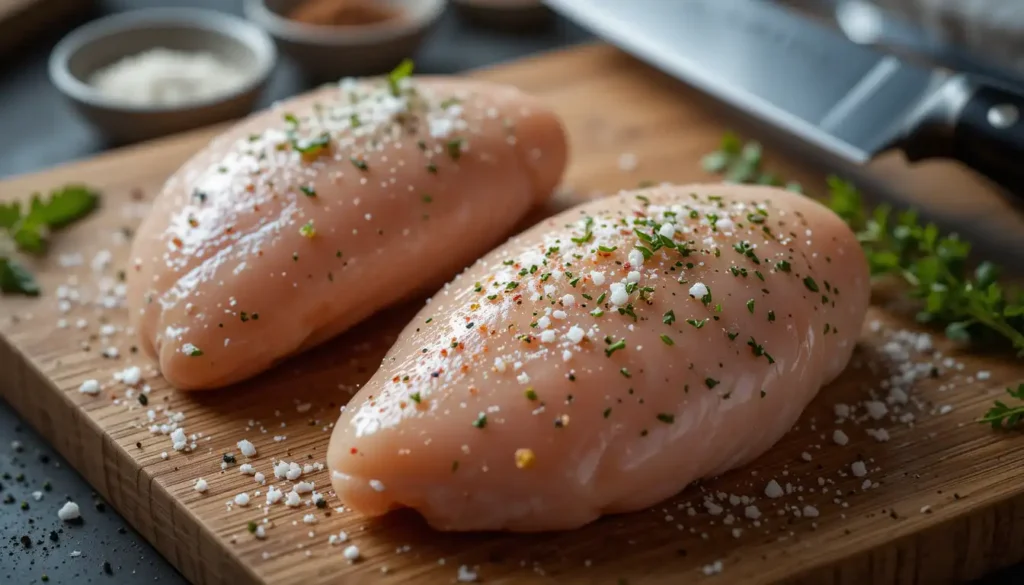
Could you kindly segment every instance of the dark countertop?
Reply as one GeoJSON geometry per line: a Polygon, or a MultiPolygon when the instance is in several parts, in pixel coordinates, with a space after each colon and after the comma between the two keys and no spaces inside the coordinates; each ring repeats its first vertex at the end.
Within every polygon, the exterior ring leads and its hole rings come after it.
{"type": "MultiPolygon", "coordinates": [[[[131,583],[157,582],[167,585],[183,585],[187,582],[112,509],[103,504],[85,481],[37,434],[27,427],[6,402],[0,400],[0,501],[11,500],[0,505],[0,583],[15,585],[42,583],[131,583]],[[80,504],[85,521],[80,525],[68,526],[57,518],[56,511],[67,497],[80,504]],[[38,502],[32,494],[38,490],[43,496],[38,502]]],[[[45,62],[50,48],[69,27],[64,28],[20,51],[17,56],[0,63],[0,125],[7,139],[0,142],[0,177],[35,171],[104,151],[105,144],[70,110],[48,81],[45,62]]],[[[429,73],[454,73],[584,41],[590,36],[573,25],[560,20],[549,30],[537,34],[516,36],[472,28],[449,13],[416,57],[417,71],[429,73]]],[[[210,7],[241,14],[241,0],[106,0],[97,2],[96,14],[161,5],[210,7]]],[[[281,62],[261,102],[262,106],[302,90],[300,75],[290,63],[281,62]]],[[[983,580],[975,585],[996,585],[1024,582],[1024,568],[1018,567],[983,580]]]]}

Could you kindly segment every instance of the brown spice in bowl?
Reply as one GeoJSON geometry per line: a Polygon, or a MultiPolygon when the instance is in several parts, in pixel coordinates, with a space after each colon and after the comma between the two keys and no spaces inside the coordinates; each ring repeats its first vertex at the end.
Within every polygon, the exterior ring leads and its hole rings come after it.
{"type": "Polygon", "coordinates": [[[326,26],[354,26],[378,24],[385,21],[393,19],[399,14],[396,10],[371,0],[304,0],[286,15],[289,19],[306,24],[326,26]]]}

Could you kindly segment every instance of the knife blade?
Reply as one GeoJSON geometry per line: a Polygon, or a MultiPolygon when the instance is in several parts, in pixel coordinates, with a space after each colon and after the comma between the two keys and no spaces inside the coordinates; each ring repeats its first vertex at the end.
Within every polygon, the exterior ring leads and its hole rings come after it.
{"type": "Polygon", "coordinates": [[[919,67],[853,42],[830,29],[764,0],[545,0],[551,8],[635,56],[738,109],[848,161],[862,165],[884,151],[899,147],[911,161],[940,157],[960,160],[1019,196],[1024,193],[1024,96],[976,77],[919,67]]]}

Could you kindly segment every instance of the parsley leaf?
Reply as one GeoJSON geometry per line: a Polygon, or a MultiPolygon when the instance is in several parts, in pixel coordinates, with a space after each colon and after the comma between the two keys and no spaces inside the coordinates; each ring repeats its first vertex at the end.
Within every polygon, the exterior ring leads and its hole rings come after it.
{"type": "Polygon", "coordinates": [[[1007,430],[1015,428],[1019,426],[1024,418],[1024,384],[1020,384],[1015,390],[1011,388],[1006,389],[1007,394],[1020,403],[1015,406],[1009,406],[1001,401],[995,401],[993,405],[980,420],[979,422],[986,424],[990,424],[994,429],[1003,429],[1007,430]]]}
{"type": "Polygon", "coordinates": [[[13,259],[7,258],[0,256],[0,292],[23,294],[27,296],[38,296],[40,292],[38,285],[30,272],[13,259]]]}
{"type": "Polygon", "coordinates": [[[410,77],[413,73],[414,69],[414,62],[410,59],[406,58],[388,74],[388,82],[391,93],[395,96],[399,96],[401,91],[400,82],[406,78],[410,77]]]}
{"type": "Polygon", "coordinates": [[[50,232],[68,225],[86,216],[98,206],[99,196],[95,191],[81,185],[72,184],[53,191],[45,198],[38,193],[33,194],[26,210],[17,202],[0,205],[0,236],[3,240],[0,247],[0,292],[37,296],[40,290],[31,273],[11,256],[15,246],[21,251],[38,254],[46,251],[50,232]]]}
{"type": "MultiPolygon", "coordinates": [[[[1000,269],[990,262],[982,262],[972,269],[970,259],[971,245],[954,234],[942,234],[936,224],[921,222],[915,209],[896,211],[884,203],[869,212],[855,186],[837,177],[828,177],[828,206],[855,231],[867,258],[872,276],[899,279],[906,287],[906,295],[920,302],[919,322],[944,329],[947,338],[964,343],[1006,343],[1024,357],[1024,292],[1000,283],[1000,269]]],[[[740,177],[743,182],[762,182],[754,173],[733,169],[738,165],[754,166],[760,174],[760,147],[753,142],[741,147],[735,135],[727,134],[715,158],[705,158],[705,169],[740,177]],[[728,164],[718,162],[724,157],[728,164]]],[[[1024,404],[1013,408],[997,400],[982,420],[1007,429],[1024,422],[1024,404]]],[[[1024,402],[1024,384],[1016,390],[1008,390],[1011,396],[1024,402]]],[[[803,283],[813,292],[817,292],[818,284],[808,276],[803,283]]],[[[775,267],[782,272],[790,272],[789,262],[781,262],[775,267]]],[[[792,184],[786,186],[797,191],[800,186],[792,184]]]]}

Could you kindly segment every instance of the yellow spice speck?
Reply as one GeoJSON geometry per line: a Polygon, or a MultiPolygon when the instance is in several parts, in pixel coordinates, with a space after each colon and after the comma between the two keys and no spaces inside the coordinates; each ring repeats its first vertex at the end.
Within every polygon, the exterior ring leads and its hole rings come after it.
{"type": "Polygon", "coordinates": [[[515,462],[518,469],[527,469],[533,466],[535,459],[535,455],[532,449],[526,448],[520,448],[515,451],[515,462]]]}

